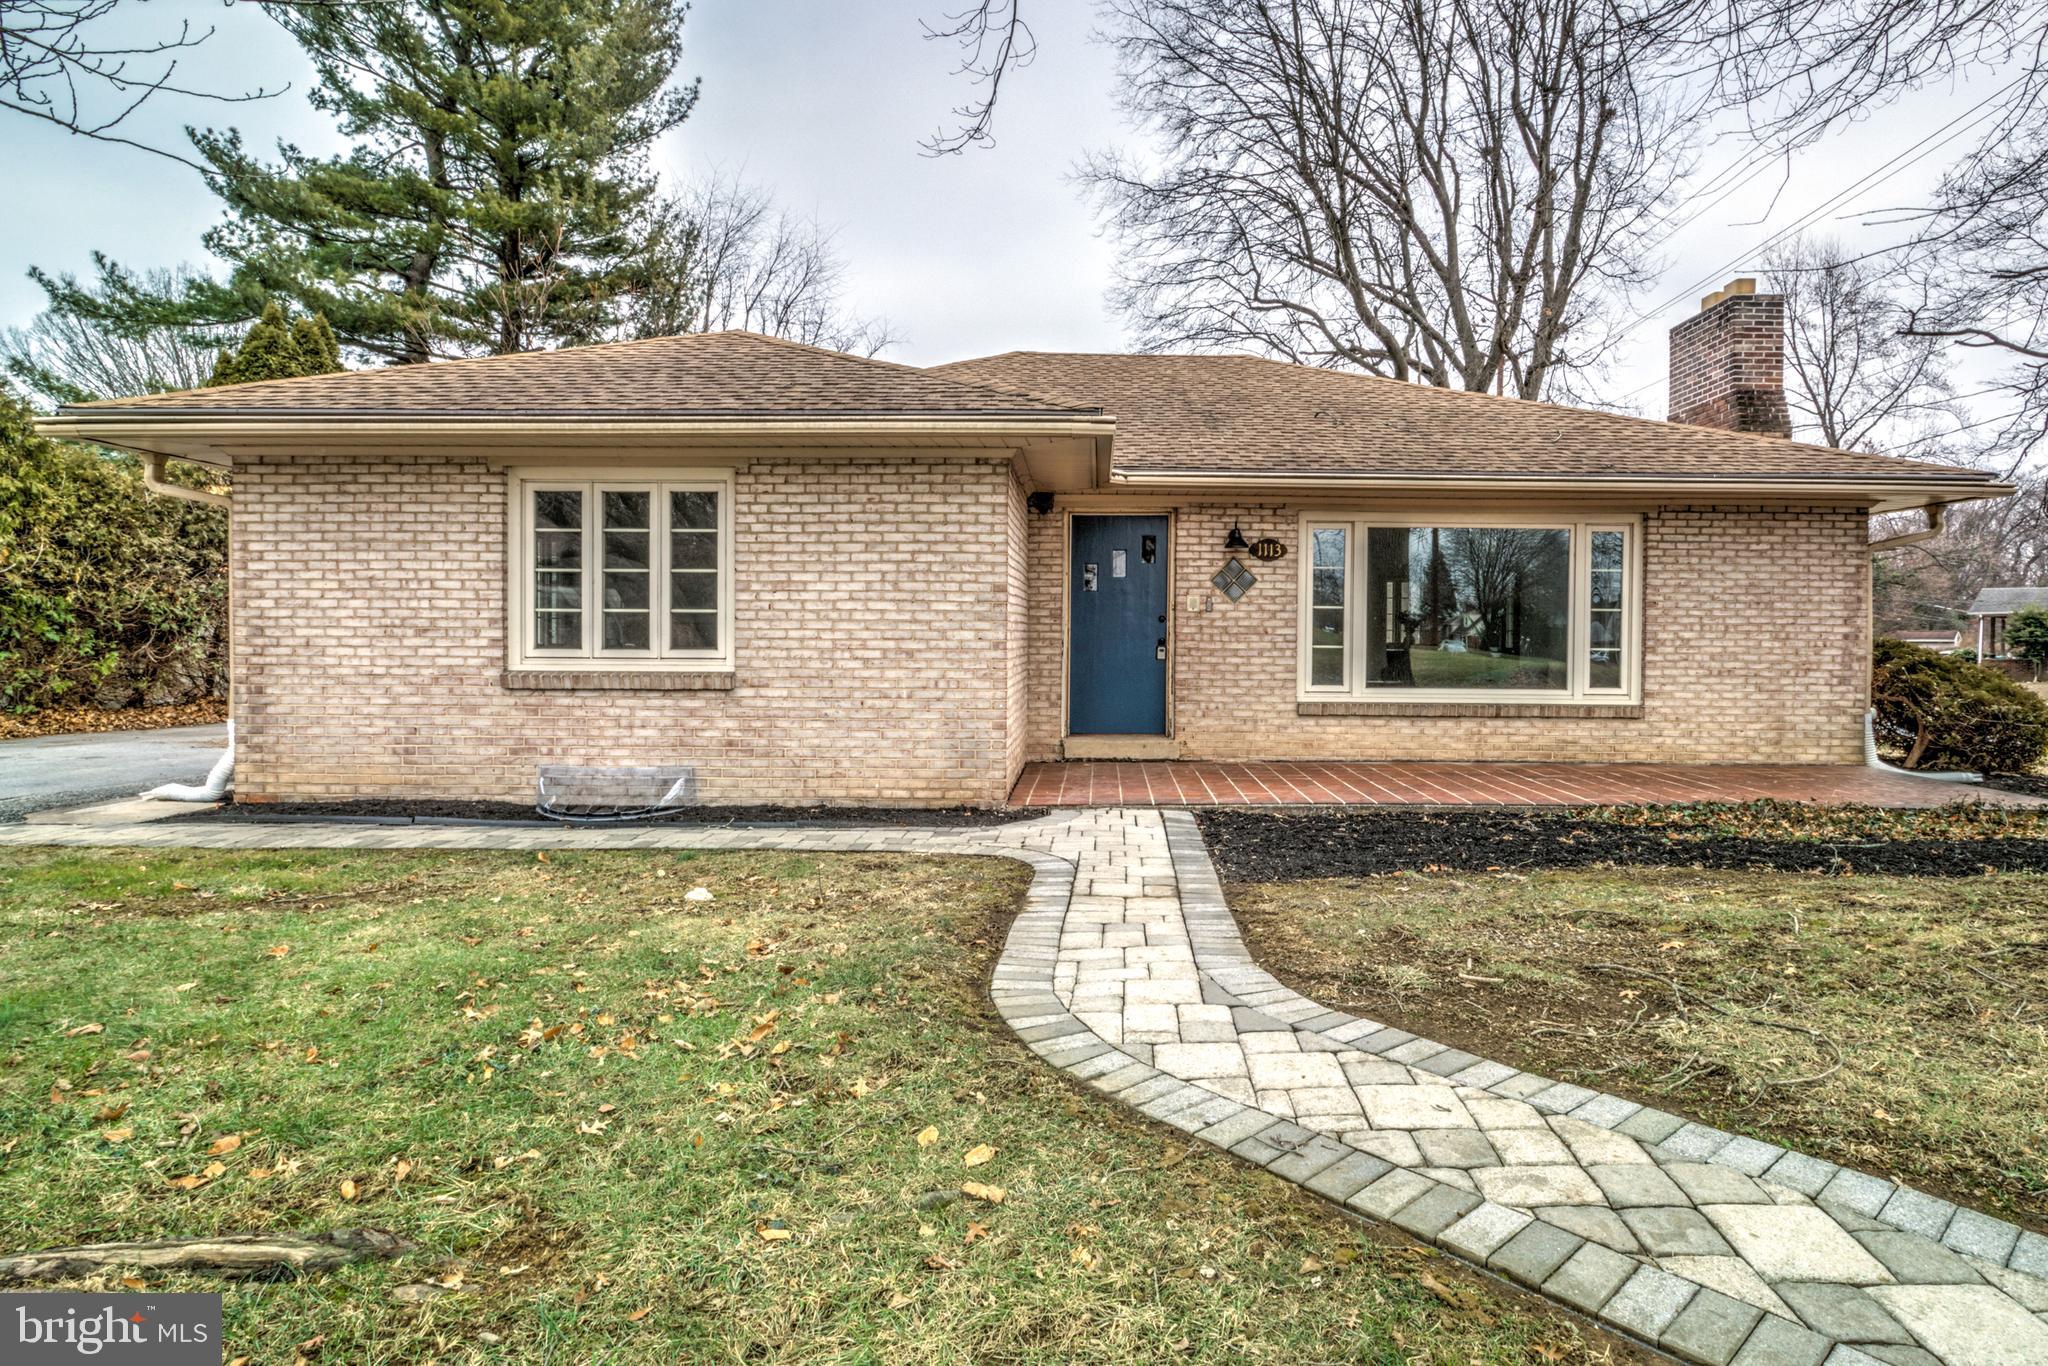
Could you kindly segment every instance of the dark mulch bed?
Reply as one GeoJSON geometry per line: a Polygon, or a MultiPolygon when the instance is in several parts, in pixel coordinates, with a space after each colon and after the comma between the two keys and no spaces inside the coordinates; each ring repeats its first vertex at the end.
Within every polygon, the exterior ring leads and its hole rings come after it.
{"type": "Polygon", "coordinates": [[[2048,775],[2036,774],[1995,774],[1985,776],[1984,787],[2030,795],[2048,797],[2048,775]]]}
{"type": "Polygon", "coordinates": [[[1369,810],[1280,813],[1225,809],[1198,810],[1199,827],[1224,878],[1246,883],[1354,877],[1401,872],[1565,869],[1604,865],[1859,874],[1971,876],[1991,872],[2048,872],[2048,839],[1782,839],[1751,837],[1654,824],[1616,824],[1567,809],[1541,812],[1475,811],[1444,813],[1369,810]]]}
{"type": "MultiPolygon", "coordinates": [[[[416,821],[477,821],[561,824],[539,814],[532,805],[504,802],[442,800],[352,800],[344,801],[229,804],[214,810],[193,811],[170,820],[250,823],[331,820],[409,823],[416,821]]],[[[905,808],[767,805],[724,805],[675,808],[650,821],[618,822],[622,824],[813,824],[938,827],[981,827],[1005,824],[1046,814],[1043,808],[905,808]]]]}

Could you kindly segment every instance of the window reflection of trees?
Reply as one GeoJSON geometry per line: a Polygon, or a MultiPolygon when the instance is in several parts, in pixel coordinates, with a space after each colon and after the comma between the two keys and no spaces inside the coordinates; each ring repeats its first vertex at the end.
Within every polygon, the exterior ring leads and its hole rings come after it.
{"type": "Polygon", "coordinates": [[[1383,532],[1385,555],[1372,557],[1384,576],[1371,604],[1383,619],[1377,636],[1382,654],[1374,681],[1397,686],[1552,688],[1567,687],[1569,533],[1560,529],[1509,527],[1420,527],[1383,532]]]}

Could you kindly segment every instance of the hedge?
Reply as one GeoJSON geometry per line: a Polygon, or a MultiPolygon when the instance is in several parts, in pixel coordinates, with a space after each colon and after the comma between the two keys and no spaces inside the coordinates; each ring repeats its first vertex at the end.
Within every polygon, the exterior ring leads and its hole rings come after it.
{"type": "Polygon", "coordinates": [[[1907,768],[1969,770],[1990,773],[2027,773],[2037,766],[2048,749],[2048,702],[1993,669],[1893,639],[1879,639],[1874,646],[1872,696],[1879,739],[1904,752],[1907,768]]]}
{"type": "Polygon", "coordinates": [[[0,385],[0,706],[18,713],[53,705],[159,705],[224,695],[227,683],[227,519],[223,509],[148,494],[137,461],[46,439],[33,432],[31,412],[11,391],[0,385]]]}

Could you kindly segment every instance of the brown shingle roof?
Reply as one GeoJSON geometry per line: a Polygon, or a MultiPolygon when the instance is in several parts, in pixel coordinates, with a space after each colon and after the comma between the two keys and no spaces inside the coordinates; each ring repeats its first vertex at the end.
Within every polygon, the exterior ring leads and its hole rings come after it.
{"type": "Polygon", "coordinates": [[[1094,413],[1093,408],[1012,392],[899,364],[861,358],[746,332],[729,331],[197,389],[67,406],[66,414],[341,416],[594,416],[598,417],[868,415],[964,416],[1094,413]]]}
{"type": "Polygon", "coordinates": [[[931,367],[936,375],[1038,394],[1049,400],[1098,405],[1116,418],[1114,465],[1118,474],[1503,477],[1612,478],[1756,478],[1991,482],[1977,471],[1538,402],[1438,388],[1245,356],[1209,355],[1110,355],[1016,352],[931,367]]]}

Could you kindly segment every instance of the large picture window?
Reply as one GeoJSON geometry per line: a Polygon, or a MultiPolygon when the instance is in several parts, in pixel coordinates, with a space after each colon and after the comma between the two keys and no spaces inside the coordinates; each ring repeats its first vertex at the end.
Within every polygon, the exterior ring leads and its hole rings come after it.
{"type": "Polygon", "coordinates": [[[605,668],[726,668],[731,664],[731,480],[719,473],[706,477],[571,479],[516,477],[511,481],[514,541],[511,630],[517,664],[538,668],[582,667],[605,668]]]}
{"type": "Polygon", "coordinates": [[[1399,699],[1587,701],[1630,698],[1636,690],[1634,524],[1572,521],[1395,521],[1364,517],[1306,518],[1302,538],[1312,557],[1303,586],[1301,688],[1305,698],[1399,699]]]}

